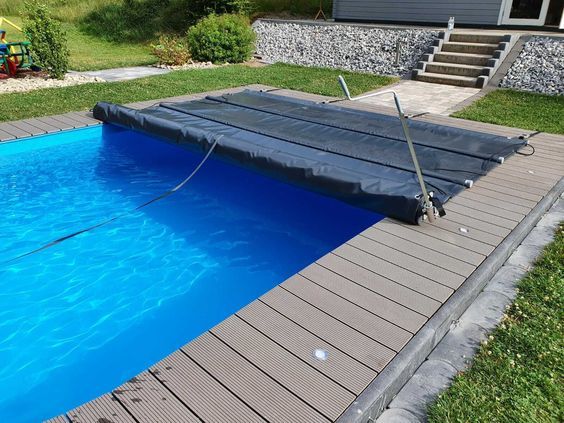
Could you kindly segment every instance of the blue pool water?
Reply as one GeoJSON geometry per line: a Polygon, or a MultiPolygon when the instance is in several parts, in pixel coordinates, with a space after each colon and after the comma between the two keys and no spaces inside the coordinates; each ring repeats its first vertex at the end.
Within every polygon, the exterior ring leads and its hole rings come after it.
{"type": "MultiPolygon", "coordinates": [[[[109,391],[227,317],[305,266],[381,218],[380,216],[217,160],[212,157],[190,183],[174,195],[102,227],[15,262],[0,264],[0,421],[31,422],[51,417],[109,391]]],[[[176,185],[193,169],[203,156],[133,132],[106,125],[0,145],[0,263],[69,233],[131,209],[176,185]]]]}

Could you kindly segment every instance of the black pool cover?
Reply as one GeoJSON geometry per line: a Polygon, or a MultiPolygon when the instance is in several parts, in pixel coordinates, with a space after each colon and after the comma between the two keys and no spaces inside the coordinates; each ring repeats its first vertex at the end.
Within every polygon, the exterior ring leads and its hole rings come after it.
{"type": "MultiPolygon", "coordinates": [[[[264,92],[246,90],[242,92],[177,103],[161,103],[142,110],[135,110],[123,106],[101,102],[94,107],[94,116],[98,119],[149,134],[191,149],[197,148],[207,150],[218,136],[222,135],[215,150],[217,156],[279,179],[305,187],[410,223],[416,223],[422,212],[421,190],[398,117],[360,111],[329,104],[321,104],[264,92]]],[[[427,187],[441,203],[445,202],[524,145],[526,141],[416,121],[407,121],[427,187]]]]}

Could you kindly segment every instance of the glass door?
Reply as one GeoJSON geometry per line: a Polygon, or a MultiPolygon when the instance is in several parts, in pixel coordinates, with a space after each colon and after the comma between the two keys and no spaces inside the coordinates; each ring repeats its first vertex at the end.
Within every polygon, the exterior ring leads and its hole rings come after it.
{"type": "Polygon", "coordinates": [[[513,25],[533,25],[540,26],[544,25],[550,0],[506,0],[503,14],[502,23],[513,25]]]}

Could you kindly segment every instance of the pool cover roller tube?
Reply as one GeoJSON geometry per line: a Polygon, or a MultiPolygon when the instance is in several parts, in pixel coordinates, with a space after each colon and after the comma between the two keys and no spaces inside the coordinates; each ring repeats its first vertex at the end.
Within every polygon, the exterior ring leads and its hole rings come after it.
{"type": "MultiPolygon", "coordinates": [[[[424,209],[420,187],[398,117],[346,108],[332,104],[317,103],[264,92],[246,90],[241,92],[182,102],[162,103],[140,110],[104,102],[98,103],[94,109],[94,117],[102,121],[143,132],[189,149],[207,150],[218,136],[222,135],[214,154],[223,159],[290,183],[310,189],[409,223],[419,223],[424,209]]],[[[409,121],[409,128],[427,188],[432,192],[435,204],[439,206],[525,145],[526,141],[418,121],[409,121]]]]}

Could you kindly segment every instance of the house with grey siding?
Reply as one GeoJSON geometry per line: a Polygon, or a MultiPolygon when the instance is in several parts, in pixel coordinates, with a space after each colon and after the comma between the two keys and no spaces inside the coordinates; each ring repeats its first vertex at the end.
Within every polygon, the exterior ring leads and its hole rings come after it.
{"type": "Polygon", "coordinates": [[[532,26],[557,27],[564,28],[563,10],[564,0],[334,0],[333,7],[333,16],[336,21],[344,21],[435,24],[445,26],[450,17],[454,17],[457,24],[477,26],[532,26]]]}

